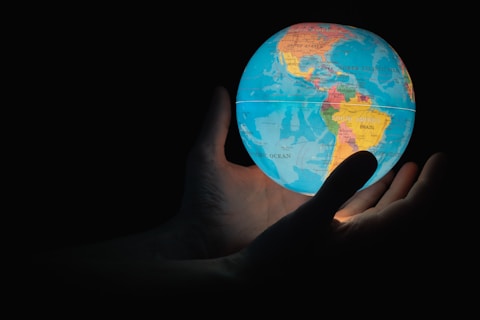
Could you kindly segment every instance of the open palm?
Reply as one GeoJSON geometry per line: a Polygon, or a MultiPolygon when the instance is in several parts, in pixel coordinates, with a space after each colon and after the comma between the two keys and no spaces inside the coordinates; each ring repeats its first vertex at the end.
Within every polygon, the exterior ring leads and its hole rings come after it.
{"type": "Polygon", "coordinates": [[[244,247],[268,227],[312,197],[293,192],[279,185],[266,176],[257,166],[253,165],[248,167],[229,162],[226,158],[224,148],[231,117],[230,98],[225,88],[218,88],[202,131],[195,146],[190,152],[187,164],[185,191],[181,210],[177,217],[201,224],[209,257],[220,256],[234,252],[244,247]]]}
{"type": "MultiPolygon", "coordinates": [[[[217,257],[235,252],[247,246],[261,233],[285,216],[296,211],[311,207],[321,208],[323,204],[319,203],[299,209],[301,205],[307,202],[318,202],[315,198],[290,191],[275,183],[254,165],[246,167],[229,162],[226,158],[224,148],[231,117],[230,97],[224,88],[218,87],[202,131],[188,158],[186,188],[181,210],[178,217],[197,225],[202,233],[201,237],[207,257],[217,257]]],[[[403,165],[397,174],[392,171],[376,183],[354,194],[336,213],[332,240],[337,242],[373,233],[375,229],[393,226],[401,218],[407,218],[410,207],[427,204],[431,199],[426,196],[422,196],[427,188],[431,190],[436,186],[429,181],[434,179],[433,175],[441,161],[436,161],[441,156],[437,155],[428,161],[425,169],[418,177],[419,169],[417,164],[410,162],[403,165]]]]}

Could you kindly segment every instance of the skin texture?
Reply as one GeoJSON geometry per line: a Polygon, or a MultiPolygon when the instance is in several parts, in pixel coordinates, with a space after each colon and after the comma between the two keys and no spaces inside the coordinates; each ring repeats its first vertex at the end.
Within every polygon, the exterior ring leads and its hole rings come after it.
{"type": "Polygon", "coordinates": [[[300,275],[300,280],[309,272],[321,265],[326,275],[335,271],[338,275],[352,272],[356,267],[348,263],[339,269],[338,257],[359,257],[384,247],[386,239],[400,237],[414,225],[429,218],[435,202],[443,190],[447,161],[446,154],[439,152],[432,155],[421,168],[414,162],[405,162],[397,172],[392,171],[374,185],[357,192],[373,173],[377,165],[375,157],[366,150],[356,153],[342,163],[330,176],[316,195],[310,197],[287,190],[269,179],[255,166],[242,166],[228,161],[225,155],[225,143],[231,119],[230,95],[222,86],[215,90],[203,128],[188,157],[186,172],[185,190],[180,211],[165,223],[148,231],[96,244],[42,254],[34,258],[42,277],[46,274],[59,280],[59,284],[95,292],[177,293],[210,292],[243,289],[258,285],[278,283],[288,275],[300,275]]]}

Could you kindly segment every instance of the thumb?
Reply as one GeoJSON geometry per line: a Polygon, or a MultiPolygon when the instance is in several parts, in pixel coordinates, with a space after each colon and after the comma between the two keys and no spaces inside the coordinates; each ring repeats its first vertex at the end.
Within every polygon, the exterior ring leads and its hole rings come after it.
{"type": "Polygon", "coordinates": [[[250,244],[245,250],[246,257],[252,267],[262,270],[272,267],[278,268],[280,264],[294,257],[296,253],[306,246],[311,236],[328,229],[338,208],[366,183],[377,168],[377,161],[374,155],[367,151],[360,151],[353,154],[342,162],[330,175],[316,194],[311,199],[267,229],[250,244]]]}
{"type": "MultiPolygon", "coordinates": [[[[231,118],[231,109],[230,96],[226,88],[219,86],[215,88],[213,96],[201,130],[198,136],[193,149],[194,152],[201,152],[203,157],[212,157],[221,160],[225,160],[224,146],[229,129],[231,118]]],[[[196,159],[197,155],[195,154],[194,158],[196,159]]]]}

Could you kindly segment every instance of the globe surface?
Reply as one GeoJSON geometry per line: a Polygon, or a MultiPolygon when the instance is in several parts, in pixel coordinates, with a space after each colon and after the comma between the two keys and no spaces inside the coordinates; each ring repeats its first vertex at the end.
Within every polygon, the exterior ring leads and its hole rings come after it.
{"type": "Polygon", "coordinates": [[[378,180],[394,167],[404,153],[413,132],[416,106],[412,81],[404,63],[395,50],[384,40],[372,32],[351,26],[329,23],[299,23],[280,30],[264,42],[253,55],[246,66],[239,83],[236,99],[236,115],[240,136],[247,151],[257,166],[274,181],[290,190],[309,195],[316,193],[328,176],[338,164],[353,153],[362,150],[367,150],[374,154],[378,162],[377,170],[362,188],[367,187],[378,180]]]}

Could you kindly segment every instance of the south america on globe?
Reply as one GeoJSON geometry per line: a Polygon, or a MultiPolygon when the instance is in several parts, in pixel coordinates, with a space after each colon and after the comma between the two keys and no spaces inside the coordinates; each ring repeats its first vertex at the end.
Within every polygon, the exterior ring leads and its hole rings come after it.
{"type": "Polygon", "coordinates": [[[241,140],[254,163],[272,180],[290,190],[307,195],[315,194],[328,176],[342,161],[355,152],[363,150],[371,151],[379,163],[376,171],[363,187],[364,188],[377,181],[395,166],[407,148],[413,131],[416,108],[413,85],[405,64],[394,48],[381,37],[367,30],[351,26],[332,23],[305,22],[292,25],[281,30],[265,41],[257,50],[246,65],[239,83],[236,98],[236,117],[241,140]]]}

